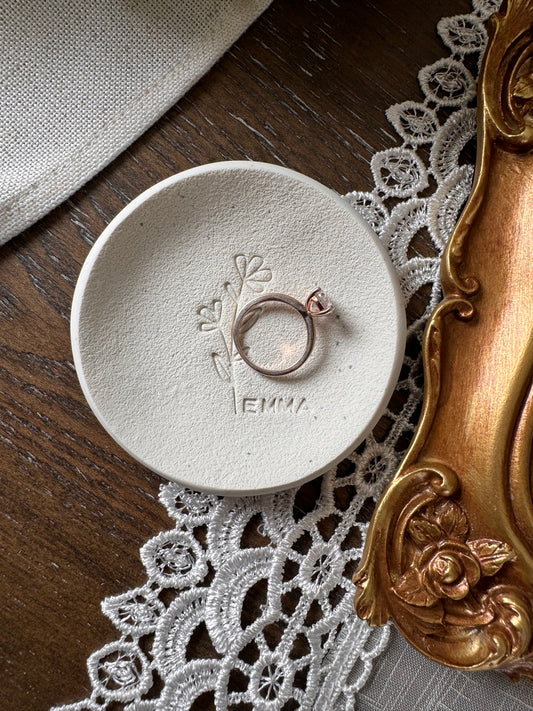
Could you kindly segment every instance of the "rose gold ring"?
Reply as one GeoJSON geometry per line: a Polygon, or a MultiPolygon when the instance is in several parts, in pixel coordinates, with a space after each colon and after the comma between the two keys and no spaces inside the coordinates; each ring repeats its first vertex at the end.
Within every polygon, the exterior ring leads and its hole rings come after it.
{"type": "Polygon", "coordinates": [[[235,346],[243,361],[250,367],[261,374],[269,376],[281,376],[293,372],[302,366],[307,360],[312,352],[315,340],[315,333],[314,318],[331,313],[334,308],[329,299],[321,289],[317,288],[309,296],[304,304],[289,296],[278,293],[267,294],[250,301],[238,314],[235,319],[232,330],[232,335],[235,346]],[[307,339],[304,351],[296,362],[283,369],[269,369],[259,365],[250,358],[241,340],[243,319],[254,309],[267,302],[280,302],[287,305],[295,310],[303,317],[307,331],[307,339]]]}

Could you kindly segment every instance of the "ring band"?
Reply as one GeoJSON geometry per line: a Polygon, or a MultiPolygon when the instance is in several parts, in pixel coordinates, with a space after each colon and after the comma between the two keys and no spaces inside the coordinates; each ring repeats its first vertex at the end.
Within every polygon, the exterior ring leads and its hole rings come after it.
{"type": "Polygon", "coordinates": [[[310,294],[305,303],[301,303],[291,296],[279,293],[266,294],[247,303],[235,318],[232,330],[232,335],[235,346],[243,361],[250,367],[261,374],[269,376],[281,376],[293,372],[301,367],[307,360],[312,352],[315,341],[315,333],[314,318],[333,312],[333,306],[322,290],[318,288],[310,294]],[[240,333],[243,320],[252,310],[267,302],[280,302],[296,310],[303,318],[306,326],[307,336],[305,348],[299,359],[288,367],[281,369],[269,369],[256,364],[248,355],[241,342],[240,333]]]}

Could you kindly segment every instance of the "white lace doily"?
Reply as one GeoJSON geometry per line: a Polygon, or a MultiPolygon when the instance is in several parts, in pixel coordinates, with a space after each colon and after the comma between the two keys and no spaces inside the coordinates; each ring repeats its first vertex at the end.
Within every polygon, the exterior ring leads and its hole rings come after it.
{"type": "Polygon", "coordinates": [[[99,711],[122,708],[126,711],[186,711],[202,696],[214,698],[216,710],[293,711],[351,711],[371,671],[373,660],[387,647],[388,627],[372,628],[355,617],[353,610],[354,584],[350,581],[361,555],[371,512],[414,432],[422,396],[420,343],[425,320],[440,299],[439,258],[470,190],[474,167],[462,161],[463,149],[476,133],[474,101],[479,63],[486,41],[485,21],[500,3],[496,0],[473,0],[473,13],[440,20],[437,30],[451,55],[423,68],[418,75],[425,100],[404,102],[391,107],[386,115],[404,143],[376,154],[370,163],[376,188],[371,192],[353,192],[346,196],[373,227],[388,248],[401,282],[406,305],[412,298],[419,305],[418,316],[409,324],[407,352],[395,395],[376,430],[353,455],[328,474],[298,490],[260,497],[221,498],[187,490],[173,483],[161,485],[160,497],[175,525],[151,539],[140,550],[148,578],[143,586],[104,600],[101,608],[117,628],[119,638],[89,656],[88,671],[93,690],[90,698],[68,706],[56,707],[56,711],[99,711]],[[204,658],[195,658],[193,641],[201,638],[204,658]]]}

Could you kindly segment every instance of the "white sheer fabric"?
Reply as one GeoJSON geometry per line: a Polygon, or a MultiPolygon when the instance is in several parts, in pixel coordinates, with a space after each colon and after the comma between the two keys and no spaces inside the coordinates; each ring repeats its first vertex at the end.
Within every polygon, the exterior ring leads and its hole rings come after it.
{"type": "Polygon", "coordinates": [[[243,708],[258,711],[348,711],[352,709],[402,711],[447,709],[528,708],[524,684],[514,686],[496,674],[470,677],[420,658],[396,633],[388,650],[389,627],[373,629],[354,617],[352,573],[359,561],[371,511],[414,431],[422,396],[420,342],[425,320],[440,298],[439,259],[469,192],[474,168],[462,159],[463,149],[475,134],[475,80],[486,37],[484,22],[499,4],[488,0],[474,0],[472,14],[443,19],[437,28],[450,54],[419,72],[424,99],[392,106],[386,114],[401,139],[397,145],[375,155],[371,164],[376,189],[345,196],[373,226],[389,250],[400,279],[406,304],[412,298],[423,304],[410,325],[407,354],[396,394],[375,433],[335,470],[300,489],[262,497],[220,498],[187,490],[175,484],[162,484],[160,497],[175,525],[147,542],[140,551],[147,575],[145,585],[103,601],[102,609],[117,627],[118,638],[88,657],[88,670],[93,689],[92,697],[61,709],[65,711],[103,711],[116,702],[128,711],[186,711],[204,694],[213,696],[218,711],[243,708]],[[496,688],[507,705],[492,705],[496,688]],[[426,253],[417,252],[416,237],[422,235],[426,253]],[[203,659],[194,654],[198,640],[202,639],[203,659]]]}
{"type": "Polygon", "coordinates": [[[375,663],[371,677],[358,696],[356,707],[357,711],[530,711],[533,707],[533,687],[530,681],[513,682],[501,673],[489,672],[466,673],[443,667],[429,660],[407,643],[396,629],[392,627],[390,642],[386,650],[375,663]]]}

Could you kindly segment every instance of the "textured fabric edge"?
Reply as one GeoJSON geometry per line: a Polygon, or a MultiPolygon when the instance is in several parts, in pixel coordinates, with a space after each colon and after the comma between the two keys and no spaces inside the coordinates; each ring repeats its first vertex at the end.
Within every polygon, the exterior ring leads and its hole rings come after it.
{"type": "Polygon", "coordinates": [[[183,68],[178,66],[172,68],[163,80],[141,89],[137,97],[132,97],[132,102],[143,109],[130,115],[129,120],[125,121],[123,106],[119,107],[115,115],[107,117],[107,129],[88,137],[85,142],[66,158],[12,197],[0,204],[0,220],[3,226],[0,236],[0,245],[5,243],[62,203],[124,151],[175,104],[222,56],[270,4],[272,0],[255,0],[247,10],[246,16],[240,3],[241,17],[233,17],[226,23],[220,22],[221,30],[219,46],[214,46],[212,56],[198,72],[184,78],[183,68]]]}

